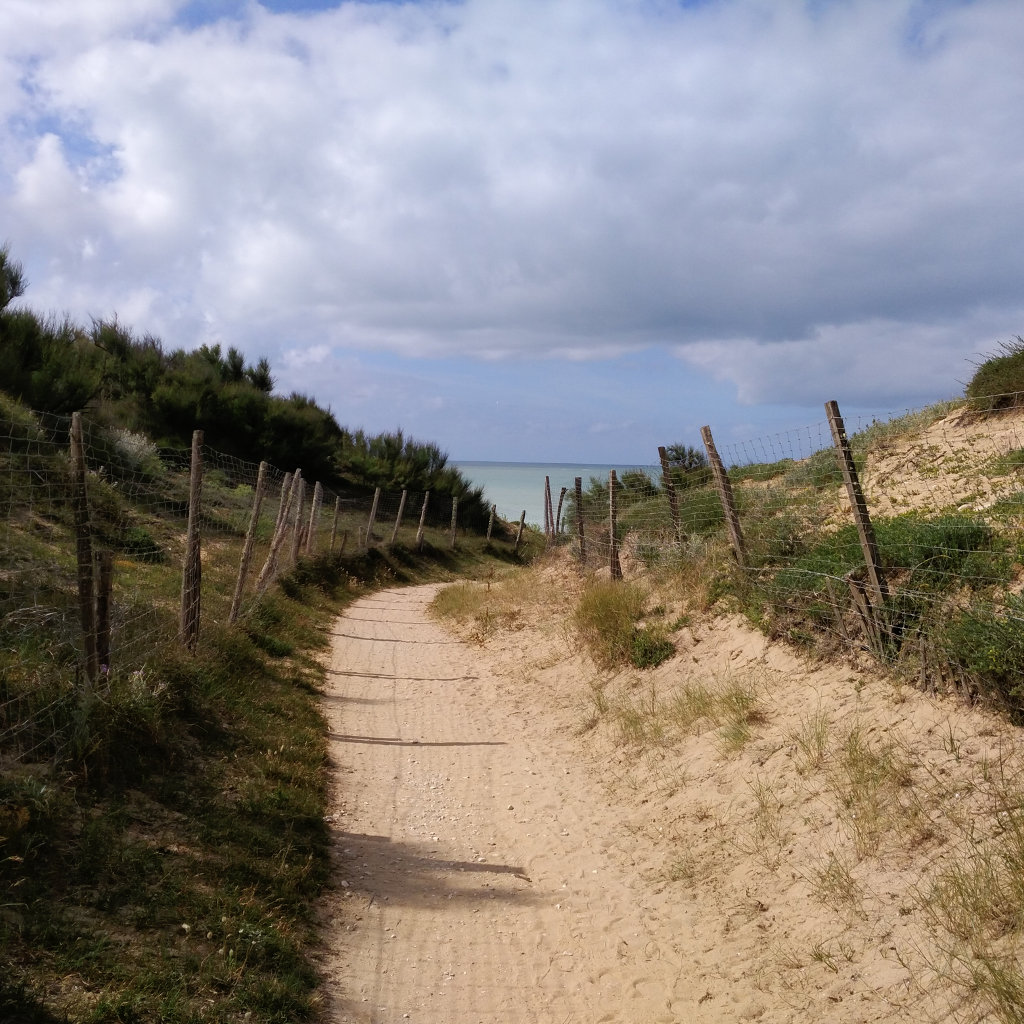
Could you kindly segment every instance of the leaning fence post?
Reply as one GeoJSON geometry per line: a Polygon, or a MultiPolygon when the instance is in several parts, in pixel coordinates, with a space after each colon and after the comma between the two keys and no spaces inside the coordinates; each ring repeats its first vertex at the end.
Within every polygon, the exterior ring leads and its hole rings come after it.
{"type": "Polygon", "coordinates": [[[282,496],[277,519],[277,525],[266,560],[257,580],[256,591],[258,595],[262,595],[276,572],[281,549],[287,535],[288,523],[301,481],[301,470],[297,469],[294,475],[288,473],[282,486],[282,496]]]}
{"type": "Polygon", "coordinates": [[[421,551],[424,537],[424,532],[430,492],[428,489],[424,494],[418,525],[415,543],[416,551],[421,551]]]}
{"type": "Polygon", "coordinates": [[[560,532],[561,518],[563,504],[567,489],[564,485],[561,489],[554,522],[554,531],[556,535],[560,532]]]}
{"type": "Polygon", "coordinates": [[[622,573],[618,550],[617,529],[617,488],[618,484],[616,472],[613,468],[609,474],[609,567],[611,579],[622,579],[622,573]]]}
{"type": "Polygon", "coordinates": [[[455,550],[456,546],[457,519],[458,505],[458,497],[453,495],[452,502],[451,527],[450,534],[450,546],[451,550],[455,550]]]}
{"type": "Polygon", "coordinates": [[[305,547],[305,554],[310,555],[315,554],[317,545],[316,534],[323,501],[323,486],[318,480],[315,485],[311,508],[305,547]]]}
{"type": "Polygon", "coordinates": [[[282,483],[278,509],[275,521],[274,537],[282,525],[286,511],[286,505],[291,489],[294,475],[290,472],[286,472],[284,479],[282,483]]]}
{"type": "Polygon", "coordinates": [[[550,476],[545,476],[544,492],[543,496],[544,508],[544,534],[549,545],[554,531],[554,525],[552,511],[552,506],[550,480],[550,476]]]}
{"type": "Polygon", "coordinates": [[[80,617],[83,639],[86,678],[90,683],[95,682],[98,670],[96,640],[94,571],[86,487],[86,470],[81,412],[75,412],[72,416],[70,440],[72,468],[72,502],[76,541],[77,575],[80,617]]]}
{"type": "Polygon", "coordinates": [[[494,522],[496,514],[496,505],[492,504],[490,511],[486,537],[486,543],[490,545],[494,522]]]}
{"type": "Polygon", "coordinates": [[[524,528],[526,512],[525,508],[522,512],[513,548],[513,553],[517,555],[524,528]]]}
{"type": "Polygon", "coordinates": [[[265,487],[265,480],[268,467],[266,461],[260,461],[250,520],[242,552],[236,584],[228,619],[230,625],[237,620],[240,608],[242,596],[254,547],[265,487]]]}
{"type": "Polygon", "coordinates": [[[869,595],[875,605],[882,605],[888,597],[888,590],[872,525],[841,415],[836,401],[828,401],[825,406],[830,428],[854,517],[872,591],[869,595]]]}
{"type": "Polygon", "coordinates": [[[330,541],[330,553],[333,554],[336,540],[338,523],[340,514],[341,504],[341,500],[340,496],[336,496],[330,541]]]}
{"type": "Polygon", "coordinates": [[[402,489],[398,511],[390,542],[390,546],[394,546],[396,542],[399,529],[401,525],[403,517],[408,494],[407,489],[402,489]]]}
{"type": "Polygon", "coordinates": [[[194,651],[198,639],[201,613],[201,500],[203,472],[201,451],[204,433],[197,429],[193,433],[190,471],[189,508],[185,552],[183,562],[179,637],[188,650],[194,651]]]}
{"type": "Polygon", "coordinates": [[[574,485],[575,493],[576,517],[576,523],[579,546],[579,554],[581,566],[586,564],[586,554],[583,509],[582,498],[582,477],[575,477],[574,485]]]}
{"type": "Polygon", "coordinates": [[[98,553],[97,560],[98,569],[96,603],[96,636],[97,658],[100,673],[110,672],[111,618],[113,566],[114,561],[112,552],[107,549],[98,553]]]}
{"type": "Polygon", "coordinates": [[[745,567],[747,561],[744,540],[729,478],[718,452],[709,426],[702,426],[701,433],[723,509],[727,529],[736,560],[741,567],[745,567]]]}
{"type": "Polygon", "coordinates": [[[291,546],[290,561],[291,566],[297,564],[302,543],[306,487],[305,481],[297,470],[296,479],[298,484],[297,491],[297,500],[294,517],[294,527],[291,546]]]}
{"type": "Polygon", "coordinates": [[[376,487],[372,501],[368,524],[366,530],[366,539],[365,546],[369,548],[373,535],[373,530],[378,510],[381,493],[381,487],[376,487]]]}
{"type": "Polygon", "coordinates": [[[658,451],[662,470],[663,486],[667,494],[674,535],[677,541],[681,541],[681,528],[678,498],[674,482],[672,478],[669,463],[665,446],[659,446],[658,451]]]}

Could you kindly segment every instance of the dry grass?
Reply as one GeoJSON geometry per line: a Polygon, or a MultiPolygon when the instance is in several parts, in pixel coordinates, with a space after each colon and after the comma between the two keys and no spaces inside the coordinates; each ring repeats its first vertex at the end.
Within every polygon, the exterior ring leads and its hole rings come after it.
{"type": "Polygon", "coordinates": [[[911,753],[903,742],[890,738],[871,741],[860,726],[854,726],[834,753],[826,774],[827,785],[836,800],[838,813],[852,835],[858,855],[864,857],[878,852],[884,840],[905,831],[913,802],[906,795],[913,781],[911,753]]]}
{"type": "Polygon", "coordinates": [[[842,854],[834,851],[828,854],[823,865],[812,874],[811,881],[813,895],[824,905],[838,912],[858,907],[862,897],[862,888],[855,878],[851,866],[842,854]]]}
{"type": "Polygon", "coordinates": [[[591,730],[603,719],[614,724],[619,741],[624,745],[639,747],[658,745],[716,729],[719,746],[724,754],[734,754],[743,748],[752,737],[755,727],[767,721],[767,714],[759,693],[759,676],[751,675],[738,677],[730,676],[718,683],[690,682],[674,688],[665,696],[660,695],[654,682],[642,687],[619,686],[613,689],[606,681],[591,683],[588,697],[584,705],[584,721],[580,731],[591,730]]]}
{"type": "Polygon", "coordinates": [[[921,889],[918,903],[925,913],[934,944],[926,960],[933,973],[966,993],[977,1009],[1006,1024],[1024,1023],[1024,790],[1013,776],[1008,762],[1000,762],[987,787],[988,813],[980,821],[961,819],[960,839],[930,884],[921,889]],[[988,836],[979,834],[979,824],[990,827],[988,836]]]}
{"type": "Polygon", "coordinates": [[[819,707],[812,715],[802,718],[797,732],[792,737],[800,755],[801,768],[806,771],[821,769],[825,763],[828,752],[828,745],[831,722],[828,713],[819,707]]]}

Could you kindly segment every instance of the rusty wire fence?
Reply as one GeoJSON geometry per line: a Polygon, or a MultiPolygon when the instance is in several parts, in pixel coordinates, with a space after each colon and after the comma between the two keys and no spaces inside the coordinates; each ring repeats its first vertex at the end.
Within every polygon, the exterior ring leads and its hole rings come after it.
{"type": "Polygon", "coordinates": [[[887,663],[899,663],[917,675],[925,688],[957,689],[969,695],[984,685],[1012,695],[1024,680],[1024,408],[1019,396],[1002,396],[995,412],[980,413],[961,400],[878,419],[845,421],[833,402],[820,422],[719,447],[705,427],[702,458],[680,466],[665,459],[660,473],[629,467],[603,478],[577,481],[552,532],[552,543],[568,544],[587,569],[626,576],[656,568],[706,567],[711,600],[724,586],[744,610],[770,633],[817,649],[865,651],[887,663]],[[710,567],[728,565],[728,583],[710,567]]]}
{"type": "Polygon", "coordinates": [[[31,413],[11,403],[0,402],[0,756],[21,760],[60,755],[54,744],[75,742],[73,735],[57,738],[48,721],[68,722],[67,703],[79,700],[83,686],[100,702],[113,684],[132,680],[144,697],[147,668],[173,647],[194,647],[200,630],[253,616],[271,583],[302,560],[325,554],[358,555],[374,548],[454,548],[461,527],[457,500],[448,495],[366,488],[341,493],[302,476],[300,465],[289,470],[240,460],[196,441],[191,449],[158,448],[142,434],[105,427],[84,416],[68,417],[31,413]]]}

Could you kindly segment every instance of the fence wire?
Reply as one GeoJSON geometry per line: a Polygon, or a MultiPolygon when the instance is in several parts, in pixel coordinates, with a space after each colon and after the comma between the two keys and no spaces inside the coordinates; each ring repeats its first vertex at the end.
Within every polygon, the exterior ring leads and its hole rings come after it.
{"type": "MultiPolygon", "coordinates": [[[[720,447],[735,505],[743,545],[730,588],[742,608],[770,632],[820,650],[847,648],[911,667],[927,688],[975,691],[985,686],[1010,693],[1024,678],[1024,396],[1003,396],[984,414],[960,400],[881,419],[846,421],[846,433],[877,545],[883,592],[874,594],[842,469],[827,420],[720,447]]],[[[732,551],[721,496],[708,465],[669,465],[667,474],[629,467],[617,473],[615,530],[611,529],[609,479],[583,481],[580,501],[570,492],[558,539],[572,544],[590,569],[613,569],[612,538],[624,574],[658,565],[710,565],[710,554],[732,551]]]]}
{"type": "MultiPolygon", "coordinates": [[[[84,655],[74,523],[70,417],[31,413],[0,399],[0,760],[27,762],[61,758],[75,743],[72,711],[87,690],[90,700],[105,701],[113,686],[138,688],[141,700],[148,685],[146,669],[177,644],[188,511],[191,449],[159,448],[143,435],[82,418],[90,540],[94,552],[112,552],[114,568],[110,607],[110,657],[90,680],[84,655]]],[[[427,546],[446,547],[452,543],[453,499],[447,495],[357,489],[342,493],[306,480],[293,489],[296,469],[264,467],[262,506],[252,531],[251,560],[236,610],[244,620],[256,608],[261,591],[302,557],[330,552],[356,554],[375,546],[415,546],[420,537],[427,546]],[[270,555],[277,528],[282,532],[275,559],[270,555]]],[[[229,621],[242,553],[250,527],[261,466],[202,445],[203,478],[198,525],[202,547],[201,627],[229,621]]]]}

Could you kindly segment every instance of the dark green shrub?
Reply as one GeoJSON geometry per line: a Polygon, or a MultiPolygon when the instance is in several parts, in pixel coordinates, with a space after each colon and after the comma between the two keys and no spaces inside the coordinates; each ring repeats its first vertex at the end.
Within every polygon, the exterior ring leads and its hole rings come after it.
{"type": "MultiPolygon", "coordinates": [[[[875,533],[884,567],[900,598],[890,601],[889,616],[894,644],[891,654],[897,653],[901,637],[916,626],[934,603],[935,596],[971,584],[980,589],[1007,579],[1012,562],[988,525],[967,515],[940,516],[930,519],[910,514],[874,521],[875,533]]],[[[818,544],[786,566],[760,576],[767,603],[782,633],[813,645],[815,635],[838,626],[835,609],[846,604],[844,577],[863,568],[863,557],[855,526],[851,524],[822,539],[818,544]]]]}
{"type": "Polygon", "coordinates": [[[119,547],[123,553],[133,558],[153,563],[160,563],[164,561],[166,556],[164,550],[144,527],[138,526],[133,526],[126,529],[119,539],[119,547]]]}
{"type": "Polygon", "coordinates": [[[670,476],[677,490],[683,490],[693,487],[705,486],[711,480],[711,472],[706,454],[702,449],[683,443],[676,443],[666,447],[666,456],[670,469],[670,476]]]}
{"type": "Polygon", "coordinates": [[[631,637],[629,661],[636,667],[641,669],[656,667],[672,656],[675,652],[675,645],[658,630],[651,627],[635,628],[631,637]]]}
{"type": "Polygon", "coordinates": [[[1024,338],[1018,336],[1010,341],[1001,343],[999,352],[978,365],[975,373],[966,388],[966,394],[975,410],[985,412],[1014,407],[1024,403],[1024,338]]]}
{"type": "Polygon", "coordinates": [[[960,668],[984,692],[995,694],[1008,703],[1018,719],[1024,715],[1024,597],[1012,596],[1007,600],[1005,609],[999,612],[972,610],[959,612],[940,629],[937,643],[951,664],[960,668]]]}

